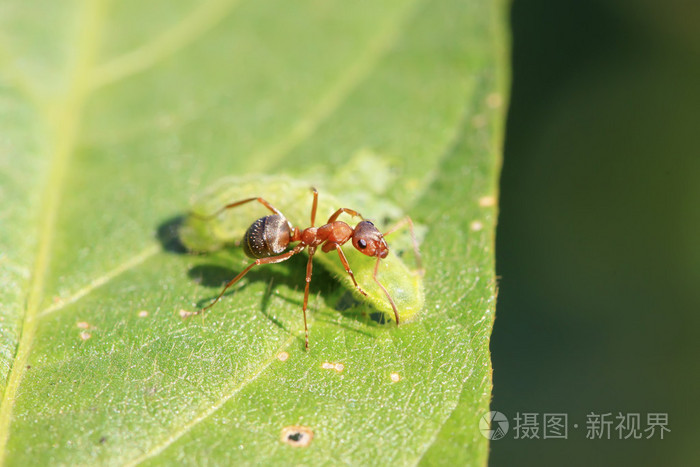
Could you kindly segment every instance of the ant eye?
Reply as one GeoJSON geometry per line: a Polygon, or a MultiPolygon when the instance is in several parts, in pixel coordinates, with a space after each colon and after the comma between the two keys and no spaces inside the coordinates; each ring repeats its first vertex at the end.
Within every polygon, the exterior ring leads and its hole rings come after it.
{"type": "Polygon", "coordinates": [[[365,240],[364,239],[360,239],[359,241],[358,239],[358,247],[362,249],[365,249],[367,246],[367,244],[365,240]]]}

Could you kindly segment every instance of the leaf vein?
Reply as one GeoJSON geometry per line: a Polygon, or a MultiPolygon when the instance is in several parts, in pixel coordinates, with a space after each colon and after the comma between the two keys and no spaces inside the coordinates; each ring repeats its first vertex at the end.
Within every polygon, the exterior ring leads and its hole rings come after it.
{"type": "Polygon", "coordinates": [[[289,345],[296,337],[292,335],[262,364],[253,374],[243,380],[239,385],[235,387],[228,393],[224,395],[215,403],[202,412],[196,417],[175,431],[168,437],[160,443],[141,455],[125,464],[125,466],[132,466],[140,463],[161,453],[168,447],[216,412],[227,402],[242,390],[249,384],[255,381],[277,358],[277,354],[289,346],[289,345]]]}
{"type": "Polygon", "coordinates": [[[261,171],[267,168],[276,166],[283,157],[313,134],[321,124],[325,120],[342,104],[354,89],[376,68],[380,61],[398,40],[403,25],[413,14],[417,7],[419,0],[414,0],[403,7],[401,12],[388,20],[364,50],[350,66],[344,70],[338,80],[318,99],[317,103],[306,116],[298,120],[292,127],[286,137],[259,150],[251,157],[249,166],[252,171],[261,171]]]}
{"type": "Polygon", "coordinates": [[[148,69],[155,64],[172,55],[193,42],[215,26],[231,13],[240,0],[211,0],[191,13],[182,21],[148,43],[136,49],[97,67],[93,81],[93,89],[97,89],[148,69]]]}
{"type": "Polygon", "coordinates": [[[96,289],[106,284],[118,276],[131,269],[139,265],[160,251],[160,248],[156,245],[151,245],[110,271],[96,278],[75,292],[68,298],[45,309],[36,315],[39,319],[50,314],[61,310],[67,306],[81,299],[92,292],[96,289]]]}

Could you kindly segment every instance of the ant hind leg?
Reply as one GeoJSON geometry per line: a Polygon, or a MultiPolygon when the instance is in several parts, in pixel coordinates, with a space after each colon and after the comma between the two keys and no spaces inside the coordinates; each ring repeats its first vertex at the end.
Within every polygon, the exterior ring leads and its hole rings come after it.
{"type": "Polygon", "coordinates": [[[199,314],[213,307],[223,296],[227,290],[245,276],[254,266],[264,264],[272,264],[285,261],[294,255],[302,251],[306,245],[300,244],[293,249],[285,253],[275,256],[257,259],[245,268],[245,269],[226,284],[221,292],[214,301],[196,313],[199,314]]]}
{"type": "Polygon", "coordinates": [[[196,213],[191,213],[197,217],[207,220],[213,219],[223,212],[229,209],[234,208],[239,206],[250,202],[255,201],[259,202],[273,213],[282,217],[286,217],[278,209],[273,206],[267,201],[261,197],[253,197],[231,203],[224,206],[213,213],[209,215],[203,216],[196,213]]]}

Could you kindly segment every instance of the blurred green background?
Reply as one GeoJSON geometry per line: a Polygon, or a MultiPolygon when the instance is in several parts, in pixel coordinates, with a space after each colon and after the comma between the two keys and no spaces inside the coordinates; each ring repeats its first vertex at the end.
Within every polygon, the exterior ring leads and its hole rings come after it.
{"type": "Polygon", "coordinates": [[[493,409],[504,413],[512,420],[516,412],[569,413],[569,440],[515,440],[512,433],[491,444],[490,465],[700,465],[698,403],[700,276],[700,176],[700,2],[627,0],[600,1],[514,1],[511,11],[513,39],[513,85],[506,135],[497,244],[497,273],[502,277],[492,344],[494,375],[493,409]],[[661,440],[586,440],[586,414],[591,413],[641,413],[643,428],[647,412],[668,413],[670,432],[661,440]]]}

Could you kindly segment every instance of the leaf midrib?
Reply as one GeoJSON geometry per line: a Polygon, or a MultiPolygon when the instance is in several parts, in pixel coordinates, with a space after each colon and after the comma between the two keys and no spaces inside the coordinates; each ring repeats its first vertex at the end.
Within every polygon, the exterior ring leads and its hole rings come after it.
{"type": "Polygon", "coordinates": [[[48,179],[43,191],[38,229],[38,246],[31,277],[22,327],[15,357],[0,406],[0,465],[5,462],[13,409],[20,383],[24,374],[37,327],[37,317],[43,297],[46,277],[50,262],[59,203],[64,189],[67,171],[74,151],[89,86],[90,74],[98,48],[100,32],[104,16],[104,3],[100,1],[86,2],[85,8],[81,15],[81,24],[85,25],[76,36],[76,58],[68,73],[70,86],[63,95],[57,96],[56,100],[46,101],[43,112],[50,134],[50,158],[48,179]]]}
{"type": "MultiPolygon", "coordinates": [[[[116,79],[121,79],[150,66],[193,41],[216,23],[237,4],[238,0],[221,0],[209,2],[195,12],[195,21],[187,21],[145,47],[147,60],[140,60],[136,67],[122,67],[126,57],[120,57],[100,67],[95,67],[107,6],[105,0],[85,1],[79,24],[84,25],[76,36],[75,46],[69,49],[76,50],[73,66],[67,71],[69,87],[64,93],[56,96],[52,99],[41,99],[21,75],[14,75],[14,82],[35,105],[45,120],[50,143],[47,181],[42,194],[37,233],[38,242],[17,349],[0,405],[0,465],[4,465],[15,400],[25,371],[40,317],[46,277],[50,262],[56,221],[70,161],[74,152],[86,101],[91,93],[101,86],[115,80],[105,78],[105,70],[117,69],[116,79]]],[[[99,281],[86,287],[85,294],[105,282],[99,281]]],[[[74,299],[82,298],[84,294],[79,291],[74,299]]],[[[50,308],[46,312],[52,312],[57,310],[50,308]]]]}

